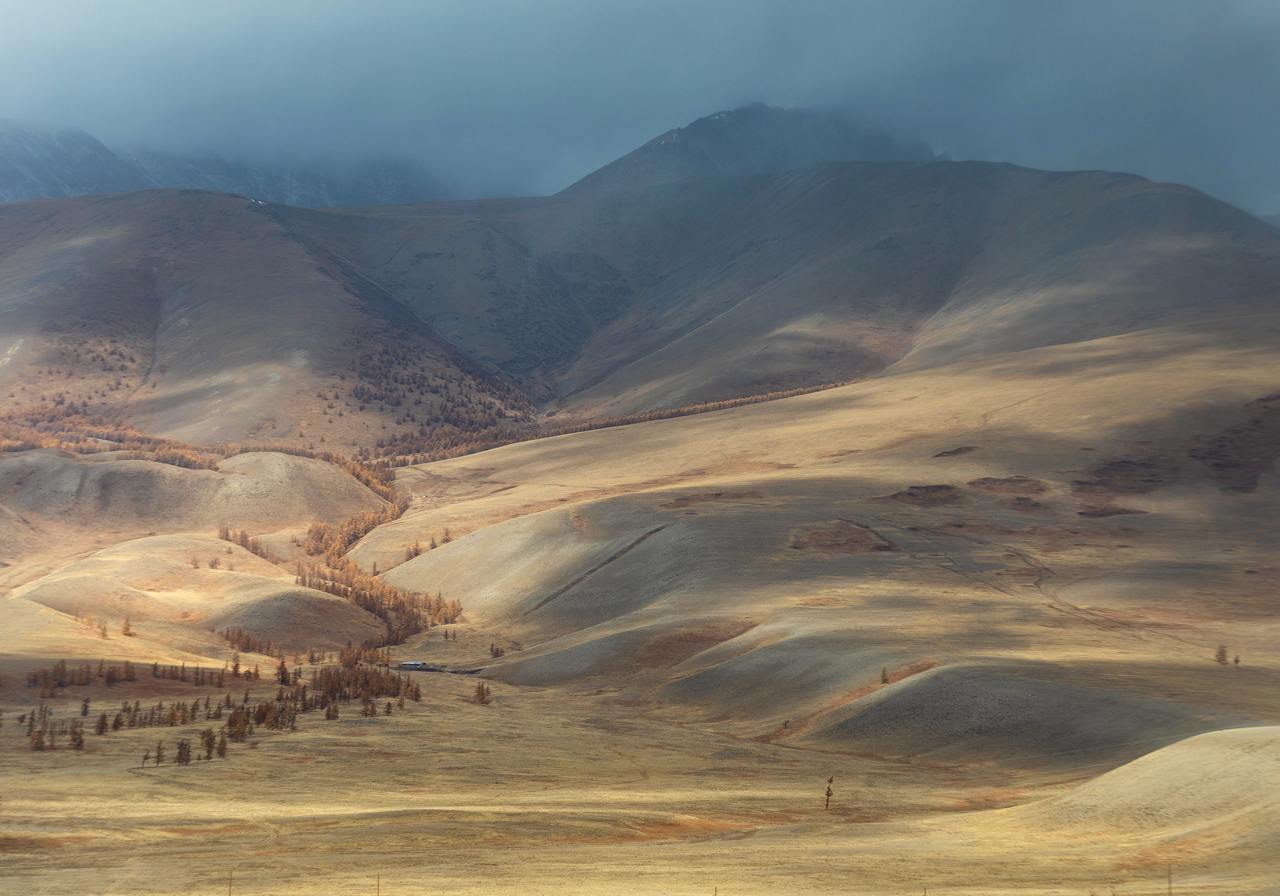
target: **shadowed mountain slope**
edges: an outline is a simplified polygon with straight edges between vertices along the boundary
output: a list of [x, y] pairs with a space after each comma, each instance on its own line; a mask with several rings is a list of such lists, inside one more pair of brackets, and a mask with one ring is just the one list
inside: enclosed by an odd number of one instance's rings
[[399, 303], [327, 253], [293, 237], [261, 203], [232, 196], [195, 192], [145, 192], [124, 195], [0, 206], [0, 383], [11, 396], [5, 411], [36, 422], [83, 414], [194, 442], [289, 441], [298, 444], [370, 444], [389, 431], [411, 428], [420, 417], [444, 425], [487, 426], [525, 408], [522, 395], [442, 342]]
[[364, 214], [282, 211], [295, 227], [368, 273], [453, 344], [510, 372], [552, 407], [577, 414], [622, 414], [856, 378], [900, 362], [913, 367], [1142, 329], [1265, 303], [1280, 275], [1280, 236], [1250, 216], [1186, 188], [1104, 173], [1055, 174], [981, 163], [841, 163], [790, 173], [497, 203], [469, 203], [374, 211]]
[[783, 109], [756, 103], [704, 117], [683, 127], [670, 130], [575, 183], [566, 192], [622, 188], [631, 189], [712, 177], [729, 177], [783, 172], [835, 161], [933, 161], [936, 157], [926, 145], [898, 140], [889, 134], [865, 128], [837, 113], [814, 109]]
[[[749, 107], [689, 125], [716, 164], [688, 163], [685, 180], [613, 178], [608, 189], [573, 189], [551, 197], [317, 212], [200, 192], [155, 192], [0, 207], [0, 383], [14, 391], [20, 407], [54, 413], [71, 401], [109, 419], [188, 441], [276, 440], [343, 449], [442, 444], [526, 423], [537, 406], [563, 420], [624, 415], [793, 389], [1251, 311], [1265, 307], [1280, 276], [1280, 233], [1242, 212], [1187, 188], [1102, 172], [1048, 173], [997, 164], [899, 161], [829, 163], [776, 173], [743, 174], [859, 149], [858, 139], [808, 114]], [[666, 160], [672, 151], [661, 140], [636, 152]]]

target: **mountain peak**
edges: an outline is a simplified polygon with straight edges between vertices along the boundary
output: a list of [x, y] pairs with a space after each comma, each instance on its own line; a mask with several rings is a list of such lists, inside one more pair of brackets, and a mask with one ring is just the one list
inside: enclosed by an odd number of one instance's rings
[[823, 109], [781, 108], [757, 102], [718, 112], [662, 134], [637, 149], [575, 183], [569, 190], [646, 186], [709, 177], [741, 176], [779, 172], [834, 161], [933, 161], [936, 157], [927, 145], [899, 140], [888, 133], [864, 126], [838, 112]]

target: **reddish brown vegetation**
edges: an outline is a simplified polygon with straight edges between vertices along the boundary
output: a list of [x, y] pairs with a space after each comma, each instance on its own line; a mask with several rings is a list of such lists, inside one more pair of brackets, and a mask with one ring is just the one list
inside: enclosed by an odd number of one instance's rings
[[963, 497], [959, 489], [950, 485], [938, 484], [940, 485], [913, 485], [904, 490], [876, 500], [890, 500], [921, 507], [929, 507], [942, 506], [959, 502]]
[[302, 586], [324, 591], [349, 600], [382, 620], [387, 630], [384, 644], [400, 643], [410, 636], [436, 625], [456, 622], [461, 614], [461, 606], [456, 600], [446, 601], [440, 595], [430, 596], [395, 588], [375, 576], [365, 572], [349, 560], [343, 559], [335, 568], [319, 563], [299, 563], [296, 582]]
[[792, 549], [834, 554], [857, 554], [871, 552], [893, 552], [898, 550], [897, 546], [870, 529], [848, 520], [840, 520], [828, 526], [805, 529], [794, 533], [791, 545]]
[[310, 526], [302, 546], [307, 554], [313, 556], [323, 555], [331, 567], [341, 567], [343, 555], [366, 534], [379, 526], [399, 518], [407, 507], [407, 501], [398, 501], [380, 510], [359, 513], [336, 525], [319, 522]]

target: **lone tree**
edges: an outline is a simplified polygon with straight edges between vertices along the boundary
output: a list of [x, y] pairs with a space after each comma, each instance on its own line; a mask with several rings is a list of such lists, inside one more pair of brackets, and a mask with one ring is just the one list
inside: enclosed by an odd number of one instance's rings
[[1220, 645], [1217, 649], [1215, 656], [1216, 662], [1222, 665], [1228, 665], [1228, 651], [1226, 645]]
[[834, 779], [833, 775], [828, 779], [825, 794], [825, 800], [824, 809], [829, 810], [830, 802], [833, 792], [832, 786]]
[[485, 682], [479, 682], [477, 684], [474, 696], [474, 700], [477, 704], [486, 705], [490, 703], [492, 692]]

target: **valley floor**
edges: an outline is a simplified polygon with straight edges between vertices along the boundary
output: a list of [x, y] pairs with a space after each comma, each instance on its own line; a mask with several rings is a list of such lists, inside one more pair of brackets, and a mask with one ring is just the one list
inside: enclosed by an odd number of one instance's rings
[[[659, 716], [608, 694], [496, 684], [490, 705], [471, 702], [476, 678], [423, 672], [424, 700], [388, 717], [360, 718], [354, 706], [335, 722], [307, 713], [295, 733], [265, 733], [230, 749], [227, 759], [139, 768], [144, 751], [206, 727], [136, 729], [89, 736], [86, 751], [29, 752], [18, 716], [34, 705], [34, 693], [7, 676], [0, 744], [0, 892], [18, 894], [149, 894], [190, 893], [329, 894], [484, 894], [504, 891], [537, 894], [945, 893], [954, 896], [1008, 893], [1164, 893], [1171, 864], [1177, 893], [1260, 894], [1275, 879], [1276, 805], [1239, 802], [1224, 828], [1218, 792], [1197, 809], [1195, 787], [1183, 789], [1188, 805], [1146, 806], [1150, 788], [1126, 791], [1135, 775], [1176, 785], [1189, 762], [1200, 778], [1209, 752], [1227, 794], [1273, 780], [1280, 767], [1280, 728], [1251, 728], [1211, 734], [1169, 747], [1088, 784], [1101, 769], [1077, 766], [1069, 771], [1013, 771], [991, 764], [908, 761], [789, 747], [716, 733], [663, 711]], [[173, 700], [178, 691], [159, 692], [147, 682], [73, 689], [53, 704], [57, 718], [77, 717], [82, 695], [93, 697], [93, 717], [125, 698]], [[1165, 813], [1163, 818], [1121, 823], [1131, 811]], [[827, 778], [834, 777], [831, 808], [822, 807]], [[260, 680], [253, 690], [274, 695], [275, 684]]]
[[[1280, 896], [1280, 529], [1280, 403], [1275, 346], [1280, 317], [1240, 317], [1212, 338], [1178, 327], [891, 376], [774, 403], [530, 442], [397, 471], [409, 511], [369, 532], [346, 556], [397, 588], [461, 601], [458, 642], [431, 631], [396, 649], [393, 657], [483, 669], [495, 699], [475, 704], [476, 676], [416, 672], [425, 699], [372, 719], [346, 704], [338, 721], [308, 712], [295, 733], [262, 732], [221, 759], [140, 768], [143, 753], [221, 722], [87, 735], [86, 751], [31, 752], [20, 718], [39, 701], [24, 674], [57, 660], [222, 665], [234, 650], [225, 632], [240, 628], [290, 651], [361, 642], [380, 627], [334, 595], [302, 587], [291, 566], [309, 524], [383, 506], [340, 470], [311, 460], [250, 452], [203, 471], [133, 460], [22, 451], [0, 461], [0, 563], [0, 803], [0, 894], [293, 894], [751, 896], [802, 894], [989, 896], [1169, 896], [1219, 896]], [[121, 702], [211, 698], [148, 677], [130, 684], [70, 686], [51, 699], [57, 720], [75, 719], [86, 695], [93, 715]], [[214, 536], [219, 524], [250, 525], [283, 565]]]

